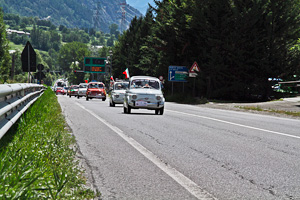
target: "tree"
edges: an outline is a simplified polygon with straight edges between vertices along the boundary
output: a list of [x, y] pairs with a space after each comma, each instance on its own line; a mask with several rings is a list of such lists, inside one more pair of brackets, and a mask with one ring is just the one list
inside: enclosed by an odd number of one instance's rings
[[0, 78], [0, 82], [3, 83], [9, 78], [10, 67], [11, 61], [10, 63], [11, 58], [8, 51], [8, 41], [6, 37], [6, 30], [5, 25], [3, 21], [3, 15], [1, 7], [0, 10], [0, 74], [1, 74]]
[[72, 72], [72, 68], [71, 70], [70, 67], [72, 64], [73, 63], [79, 62], [78, 68], [76, 69], [81, 69], [82, 71], [82, 67], [84, 62], [84, 57], [89, 56], [90, 54], [87, 45], [79, 42], [73, 42], [63, 45], [59, 52], [58, 62], [60, 67], [61, 72], [64, 74], [68, 72]]

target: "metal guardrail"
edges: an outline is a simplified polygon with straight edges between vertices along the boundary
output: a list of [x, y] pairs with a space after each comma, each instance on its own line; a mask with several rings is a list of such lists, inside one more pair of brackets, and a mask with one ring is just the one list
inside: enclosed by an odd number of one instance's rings
[[32, 84], [0, 84], [0, 140], [11, 127], [30, 106], [33, 103], [40, 97], [45, 89], [44, 85]]

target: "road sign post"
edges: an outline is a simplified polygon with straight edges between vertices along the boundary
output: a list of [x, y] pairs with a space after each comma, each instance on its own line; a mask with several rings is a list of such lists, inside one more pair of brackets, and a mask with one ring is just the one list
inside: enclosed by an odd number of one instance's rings
[[172, 96], [173, 94], [173, 82], [182, 82], [183, 84], [183, 94], [184, 92], [184, 83], [187, 82], [188, 73], [188, 69], [184, 66], [169, 66], [168, 81], [172, 82]]
[[36, 70], [36, 54], [34, 50], [29, 41], [27, 41], [26, 45], [23, 50], [21, 56], [22, 66], [23, 72], [28, 72], [28, 81], [30, 84], [30, 72], [35, 72]]
[[[195, 61], [189, 71], [189, 77], [197, 78], [196, 77], [198, 76], [197, 72], [200, 72], [200, 70], [199, 66], [196, 61]], [[195, 80], [194, 78], [193, 91], [193, 96], [195, 96]]]

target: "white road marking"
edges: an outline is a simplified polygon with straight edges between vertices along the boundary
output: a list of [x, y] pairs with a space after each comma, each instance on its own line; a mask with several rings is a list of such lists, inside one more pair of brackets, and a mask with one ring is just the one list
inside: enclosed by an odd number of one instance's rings
[[297, 136], [284, 133], [273, 131], [265, 129], [258, 128], [250, 126], [240, 124], [227, 121], [221, 120], [215, 118], [207, 117], [199, 115], [187, 113], [182, 112], [178, 111], [164, 109], [167, 111], [183, 115], [187, 115], [189, 116], [201, 118], [215, 121], [224, 123], [233, 125], [250, 129], [262, 131], [270, 133], [279, 135], [293, 138], [300, 139], [300, 136]]
[[121, 137], [128, 143], [148, 159], [178, 183], [198, 199], [201, 200], [217, 200], [217, 199], [194, 182], [185, 176], [174, 168], [169, 165], [165, 163], [154, 154], [136, 141], [132, 138], [123, 133], [124, 132], [117, 127], [112, 125], [108, 122], [83, 106], [80, 104], [76, 102], [76, 104], [89, 113], [108, 127], [116, 133]]

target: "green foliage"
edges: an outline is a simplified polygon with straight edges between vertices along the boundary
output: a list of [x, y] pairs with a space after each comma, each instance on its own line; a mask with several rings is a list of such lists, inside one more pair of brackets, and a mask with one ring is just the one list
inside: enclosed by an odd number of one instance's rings
[[69, 82], [74, 84], [78, 84], [84, 81], [84, 73], [80, 73], [74, 74], [73, 71], [77, 69], [78, 70], [83, 70], [84, 61], [84, 57], [86, 57], [90, 55], [90, 51], [88, 49], [87, 45], [79, 42], [73, 42], [63, 45], [59, 52], [58, 62], [60, 66], [60, 70], [64, 72], [68, 77], [69, 75]]
[[86, 188], [82, 170], [78, 166], [78, 162], [75, 158], [75, 152], [76, 150], [74, 137], [67, 133], [66, 124], [57, 101], [56, 96], [49, 88], [30, 108], [20, 119], [16, 125], [0, 140], [0, 199], [90, 199], [95, 197], [94, 192]]
[[[276, 0], [272, 1], [266, 0], [226, 0], [222, 1], [216, 0], [207, 1], [197, 0], [165, 0], [155, 1], [156, 6], [149, 9], [145, 17], [133, 19], [129, 28], [119, 40], [114, 49], [114, 68], [121, 72], [124, 68], [128, 68], [132, 75], [142, 74], [168, 77], [168, 66], [174, 65], [191, 67], [195, 60], [200, 65], [201, 71], [196, 81], [196, 95], [210, 98], [235, 99], [267, 98], [271, 93], [271, 86], [267, 78], [274, 77], [285, 79], [294, 74], [299, 74], [299, 50], [296, 45], [299, 36], [300, 22], [300, 2], [296, 0], [288, 1]], [[186, 86], [188, 92], [192, 92], [193, 79], [190, 79]], [[170, 90], [170, 84], [166, 83], [166, 88]]]
[[6, 37], [6, 28], [4, 23], [3, 22], [3, 17], [2, 10], [0, 7], [0, 83], [2, 83], [6, 82], [9, 77], [9, 72], [11, 61], [10, 63], [11, 58], [8, 52], [8, 41]]

